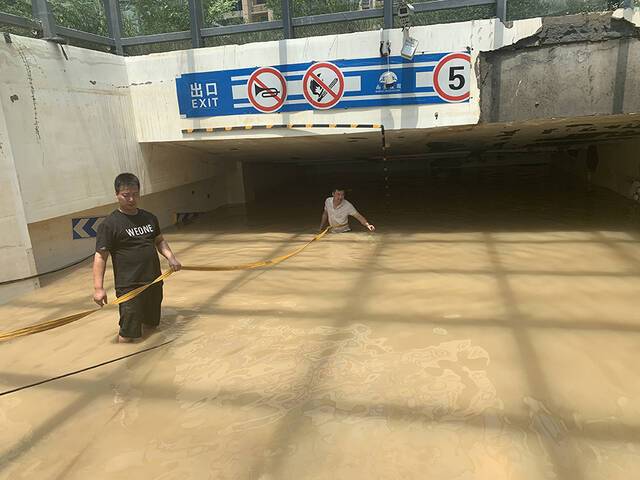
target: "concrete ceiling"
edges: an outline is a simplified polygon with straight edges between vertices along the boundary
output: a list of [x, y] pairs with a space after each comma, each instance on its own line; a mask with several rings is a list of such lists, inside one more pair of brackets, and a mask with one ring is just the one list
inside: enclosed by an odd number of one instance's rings
[[[595, 143], [613, 142], [640, 137], [640, 115], [609, 115], [509, 123], [426, 129], [387, 130], [385, 134], [388, 147], [386, 153], [389, 160], [456, 158], [484, 155], [543, 152], [575, 148]], [[192, 134], [185, 134], [185, 141], [176, 143], [185, 147], [204, 150], [216, 157], [230, 160], [303, 163], [321, 161], [373, 161], [382, 159], [382, 138], [380, 130], [344, 130], [338, 134], [327, 134], [327, 129], [321, 131], [310, 129], [294, 130], [271, 130], [264, 134], [252, 131]]]

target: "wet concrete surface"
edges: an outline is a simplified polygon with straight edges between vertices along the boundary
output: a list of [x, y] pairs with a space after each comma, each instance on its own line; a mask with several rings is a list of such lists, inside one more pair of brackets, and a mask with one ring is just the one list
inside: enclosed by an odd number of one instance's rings
[[[592, 191], [555, 177], [542, 167], [471, 172], [434, 172], [431, 177], [389, 178], [385, 183], [353, 180], [348, 197], [379, 229], [372, 235], [355, 225], [352, 233], [331, 235], [274, 269], [238, 272], [180, 272], [167, 280], [161, 329], [136, 345], [115, 344], [117, 310], [105, 309], [84, 320], [51, 331], [0, 344], [0, 391], [91, 365], [174, 338], [166, 347], [68, 378], [0, 397], [0, 478], [75, 479], [97, 478], [218, 479], [630, 479], [640, 468], [640, 317], [637, 298], [640, 290], [640, 253], [638, 213], [635, 204], [605, 191]], [[282, 255], [310, 238], [319, 221], [324, 193], [331, 178], [276, 192], [248, 207], [245, 215], [222, 211], [165, 234], [182, 262], [190, 265], [242, 263]], [[4, 331], [90, 307], [90, 264], [47, 279], [43, 288], [0, 307], [0, 330]]]

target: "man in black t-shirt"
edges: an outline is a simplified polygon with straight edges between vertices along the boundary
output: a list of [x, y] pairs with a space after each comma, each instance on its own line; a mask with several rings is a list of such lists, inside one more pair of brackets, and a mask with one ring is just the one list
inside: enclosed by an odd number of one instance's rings
[[[119, 208], [106, 217], [98, 229], [93, 269], [94, 283], [94, 300], [100, 307], [107, 303], [107, 297], [103, 286], [103, 282], [108, 256], [112, 254], [116, 293], [118, 297], [136, 288], [151, 282], [161, 274], [158, 252], [167, 259], [172, 270], [179, 271], [181, 266], [161, 233], [157, 218], [150, 212], [137, 208], [140, 186], [138, 178], [131, 173], [124, 173], [117, 176], [114, 183]], [[162, 282], [158, 282], [145, 290], [138, 296], [119, 305], [120, 313], [120, 329], [118, 338], [119, 342], [130, 342], [142, 336], [142, 325], [154, 329], [159, 323], [162, 298]]]

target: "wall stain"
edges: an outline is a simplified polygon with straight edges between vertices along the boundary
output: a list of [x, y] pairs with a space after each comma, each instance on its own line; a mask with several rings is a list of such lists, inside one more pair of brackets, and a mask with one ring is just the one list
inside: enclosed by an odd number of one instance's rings
[[33, 81], [31, 68], [22, 47], [16, 45], [16, 50], [22, 61], [25, 67], [26, 72], [30, 90], [31, 94], [32, 101], [34, 114], [34, 128], [36, 136], [40, 141], [41, 139], [39, 128], [39, 123], [37, 105], [34, 86]]

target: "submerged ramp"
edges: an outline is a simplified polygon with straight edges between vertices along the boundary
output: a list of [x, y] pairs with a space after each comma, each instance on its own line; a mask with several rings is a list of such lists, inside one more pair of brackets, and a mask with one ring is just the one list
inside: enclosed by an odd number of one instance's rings
[[[471, 173], [441, 172], [392, 201], [411, 215], [385, 214], [384, 197], [366, 195], [365, 184], [355, 184], [350, 198], [376, 223], [379, 232], [331, 235], [301, 255], [270, 270], [216, 273], [192, 272], [167, 283], [162, 328], [141, 345], [115, 345], [116, 317], [104, 310], [84, 322], [3, 344], [0, 353], [2, 389], [31, 382], [173, 339], [166, 347], [88, 372], [0, 398], [0, 479], [28, 474], [38, 478], [207, 478], [478, 478], [536, 478], [611, 479], [640, 468], [635, 400], [640, 394], [635, 362], [640, 324], [634, 312], [640, 279], [639, 237], [631, 202], [602, 189], [592, 193], [543, 167], [501, 168]], [[315, 226], [318, 201], [310, 184], [309, 194], [290, 204], [258, 202], [237, 218], [204, 217], [167, 237], [183, 263], [242, 262], [249, 258], [273, 258], [302, 243], [300, 225]], [[55, 314], [89, 300], [85, 284], [90, 272], [88, 264], [1, 308], [2, 329], [46, 313]]]

